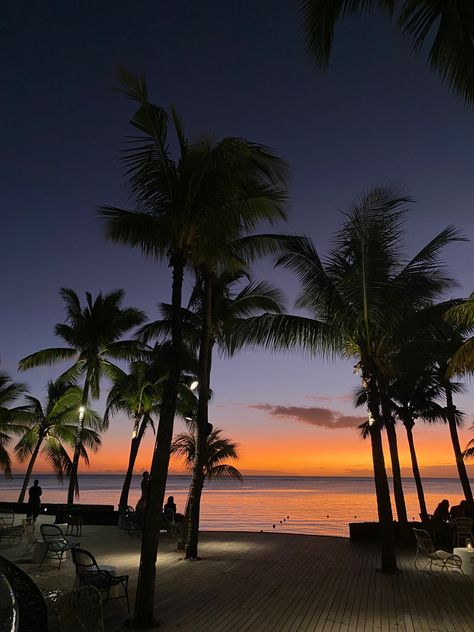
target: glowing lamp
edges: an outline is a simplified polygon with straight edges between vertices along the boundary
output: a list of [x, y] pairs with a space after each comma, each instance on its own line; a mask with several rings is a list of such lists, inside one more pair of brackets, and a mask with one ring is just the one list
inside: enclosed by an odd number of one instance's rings
[[195, 380], [191, 383], [190, 388], [190, 390], [193, 391], [198, 387], [199, 383], [197, 380]]

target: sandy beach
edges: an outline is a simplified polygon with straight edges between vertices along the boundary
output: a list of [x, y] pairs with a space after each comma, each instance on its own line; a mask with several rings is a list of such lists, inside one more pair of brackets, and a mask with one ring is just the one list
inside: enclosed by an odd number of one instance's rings
[[[378, 552], [374, 547], [352, 543], [346, 538], [284, 534], [237, 532], [206, 532], [201, 534], [201, 561], [186, 562], [176, 550], [176, 540], [167, 534], [161, 538], [156, 581], [156, 614], [164, 621], [159, 629], [163, 631], [179, 630], [183, 632], [298, 632], [309, 631], [353, 632], [384, 631], [431, 632], [474, 631], [472, 616], [473, 579], [450, 572], [427, 573], [414, 570], [412, 551], [399, 552], [399, 565], [402, 572], [394, 576], [377, 574]], [[116, 566], [119, 574], [130, 574], [130, 596], [133, 604], [139, 559], [140, 540], [113, 527], [85, 526], [80, 541], [82, 547], [92, 551], [99, 563]], [[41, 567], [33, 563], [23, 544], [11, 547], [2, 543], [0, 554], [16, 562], [43, 590], [72, 589], [74, 582], [74, 568], [70, 558], [64, 562], [60, 572], [53, 561]], [[125, 599], [115, 599], [104, 604], [105, 629], [109, 632], [124, 629], [127, 614]]]

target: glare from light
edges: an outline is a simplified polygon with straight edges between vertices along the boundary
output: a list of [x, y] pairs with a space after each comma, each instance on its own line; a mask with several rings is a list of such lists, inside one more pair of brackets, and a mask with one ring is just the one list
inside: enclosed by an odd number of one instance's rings
[[200, 383], [196, 380], [191, 383], [190, 388], [191, 391], [195, 391], [197, 388], [199, 384]]

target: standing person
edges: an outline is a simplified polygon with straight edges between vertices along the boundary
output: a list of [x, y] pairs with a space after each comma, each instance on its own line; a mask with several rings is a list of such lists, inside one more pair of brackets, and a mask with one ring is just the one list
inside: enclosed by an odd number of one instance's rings
[[142, 475], [141, 488], [141, 496], [136, 506], [135, 512], [141, 516], [139, 517], [143, 517], [146, 505], [147, 497], [148, 490], [150, 481], [150, 476], [148, 471], [144, 471]]
[[40, 510], [41, 504], [40, 498], [42, 494], [42, 489], [39, 485], [39, 481], [34, 479], [34, 486], [30, 487], [29, 492], [28, 509], [27, 518], [32, 517], [35, 521], [37, 518]]

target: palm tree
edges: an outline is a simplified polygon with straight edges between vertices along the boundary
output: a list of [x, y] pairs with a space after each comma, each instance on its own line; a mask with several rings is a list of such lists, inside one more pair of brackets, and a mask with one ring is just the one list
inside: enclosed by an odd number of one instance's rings
[[[207, 435], [205, 447], [204, 466], [204, 480], [211, 480], [219, 478], [225, 478], [237, 480], [243, 482], [243, 477], [239, 470], [225, 461], [230, 460], [238, 460], [237, 444], [231, 440], [222, 436], [223, 429], [216, 427]], [[192, 430], [187, 432], [178, 434], [174, 439], [172, 445], [172, 453], [184, 459], [187, 469], [192, 470], [194, 464], [196, 451], [196, 434]]]
[[201, 331], [199, 350], [199, 397], [196, 417], [194, 463], [189, 498], [189, 519], [186, 546], [186, 559], [197, 559], [198, 553], [200, 503], [205, 474], [206, 435], [209, 426], [208, 407], [213, 349], [218, 342], [222, 350], [228, 350], [227, 338], [229, 332], [238, 320], [264, 311], [276, 313], [281, 313], [282, 294], [279, 290], [264, 283], [249, 283], [237, 293], [233, 288], [244, 278], [249, 276], [241, 269], [228, 270], [210, 266], [205, 269], [201, 268], [197, 271], [195, 288], [189, 305], [195, 310], [197, 331]]
[[[243, 230], [250, 231], [265, 217], [272, 218], [284, 216], [283, 207], [286, 201], [285, 177], [286, 165], [267, 148], [240, 138], [227, 138], [217, 142], [210, 138], [193, 144], [186, 139], [180, 117], [173, 109], [169, 115], [162, 107], [150, 103], [145, 78], [139, 79], [122, 70], [120, 74], [121, 92], [139, 105], [130, 123], [142, 134], [133, 140], [125, 158], [129, 188], [138, 210], [129, 211], [110, 206], [101, 208], [100, 212], [106, 223], [106, 236], [114, 241], [137, 247], [146, 255], [168, 263], [172, 273], [171, 320], [173, 360], [164, 389], [154, 452], [150, 471], [151, 483], [149, 487], [143, 533], [134, 622], [137, 627], [154, 625], [154, 591], [159, 533], [159, 518], [164, 498], [181, 370], [182, 329], [181, 314], [184, 268], [197, 260], [196, 253], [205, 253], [208, 259], [219, 253], [228, 240], [241, 236]], [[168, 134], [171, 122], [179, 151], [176, 159], [170, 150]]]
[[301, 0], [304, 21], [306, 32], [308, 51], [319, 66], [325, 68], [329, 62], [336, 22], [348, 14], [371, 12], [375, 8], [380, 8], [392, 16], [396, 10], [399, 30], [412, 39], [414, 52], [428, 45], [428, 62], [441, 76], [443, 81], [471, 107], [474, 103], [474, 4], [468, 0], [453, 0], [442, 2], [434, 0], [368, 0]]
[[116, 378], [123, 371], [110, 360], [130, 360], [137, 355], [137, 342], [121, 340], [122, 336], [131, 329], [141, 324], [145, 318], [143, 312], [132, 307], [125, 308], [121, 306], [124, 296], [123, 290], [116, 290], [104, 295], [100, 292], [94, 301], [90, 293], [86, 291], [86, 304], [82, 307], [78, 296], [72, 289], [62, 288], [60, 294], [66, 304], [66, 323], [60, 323], [55, 326], [55, 334], [70, 346], [66, 347], [44, 349], [22, 359], [18, 367], [22, 371], [38, 366], [49, 365], [68, 360], [74, 360], [73, 365], [58, 379], [68, 382], [84, 377], [81, 404], [79, 411], [67, 500], [68, 504], [72, 504], [77, 486], [77, 476], [84, 426], [84, 414], [90, 395], [97, 399], [100, 394], [100, 382], [104, 375], [112, 379]]
[[154, 429], [152, 414], [158, 412], [161, 395], [161, 390], [150, 375], [150, 366], [144, 361], [138, 360], [130, 364], [129, 372], [119, 376], [115, 379], [108, 396], [104, 417], [108, 422], [110, 417], [120, 412], [124, 412], [133, 420], [133, 424], [128, 465], [123, 484], [119, 502], [119, 508], [126, 508], [128, 504], [128, 497], [135, 463], [139, 448], [147, 427], [150, 426]]
[[4, 372], [0, 372], [0, 469], [3, 471], [6, 478], [11, 478], [11, 458], [7, 449], [12, 440], [12, 435], [19, 434], [24, 430], [24, 426], [15, 422], [12, 418], [11, 411], [11, 406], [20, 396], [24, 395], [27, 390], [26, 384], [14, 382], [8, 374]]
[[287, 252], [279, 259], [278, 264], [295, 271], [300, 279], [301, 293], [297, 305], [309, 312], [312, 316], [267, 315], [249, 319], [235, 332], [233, 345], [262, 345], [273, 350], [303, 349], [309, 353], [354, 358], [366, 394], [378, 512], [381, 529], [382, 570], [389, 573], [397, 569], [393, 543], [391, 503], [381, 436], [384, 420], [381, 405], [380, 385], [389, 373], [386, 363], [394, 341], [399, 339], [398, 331], [407, 315], [430, 305], [440, 294], [454, 286], [454, 281], [448, 277], [439, 261], [439, 253], [445, 245], [460, 238], [452, 226], [444, 230], [410, 260], [406, 261], [401, 250], [405, 209], [410, 199], [391, 187], [379, 187], [370, 191], [346, 213], [343, 226], [336, 237], [334, 247], [323, 264], [309, 239], [297, 238], [287, 244]]
[[[47, 395], [44, 406], [39, 399], [26, 395], [26, 404], [11, 411], [15, 419], [27, 425], [27, 428], [15, 447], [15, 452], [21, 462], [29, 458], [28, 464], [18, 502], [23, 503], [37, 457], [41, 453], [52, 466], [60, 483], [64, 476], [69, 474], [73, 465], [64, 445], [74, 447], [78, 423], [77, 412], [82, 400], [82, 392], [80, 388], [63, 383], [50, 381], [47, 386]], [[102, 420], [94, 411], [87, 409], [84, 414], [84, 426], [81, 437], [80, 456], [87, 465], [89, 464], [87, 448], [97, 451], [101, 444], [99, 432], [102, 428]]]

